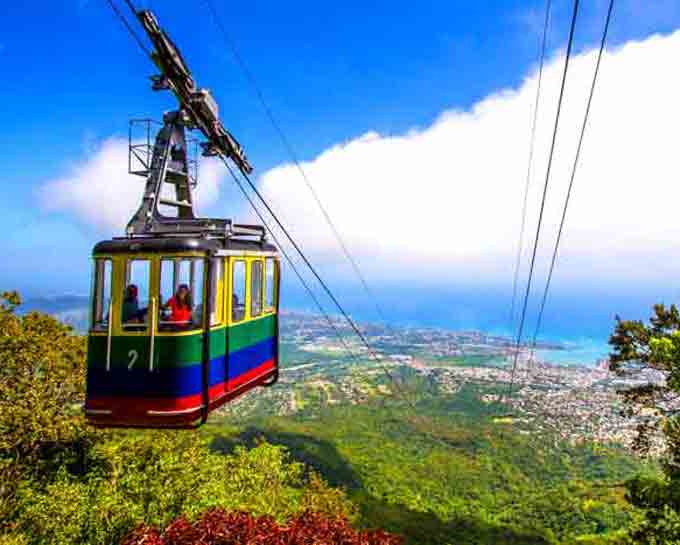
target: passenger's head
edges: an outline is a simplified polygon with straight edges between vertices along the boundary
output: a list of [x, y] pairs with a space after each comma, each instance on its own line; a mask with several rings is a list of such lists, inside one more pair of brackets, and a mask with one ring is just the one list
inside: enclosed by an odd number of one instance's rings
[[189, 288], [187, 284], [180, 284], [177, 289], [176, 296], [176, 300], [181, 304], [186, 306], [191, 307], [191, 299], [190, 292]]
[[126, 287], [125, 296], [125, 300], [133, 300], [137, 298], [138, 294], [138, 289], [136, 285], [135, 284], [131, 284]]

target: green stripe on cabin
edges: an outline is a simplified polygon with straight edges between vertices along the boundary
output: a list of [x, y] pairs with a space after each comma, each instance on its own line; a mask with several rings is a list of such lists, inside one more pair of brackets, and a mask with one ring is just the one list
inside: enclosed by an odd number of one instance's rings
[[[263, 318], [241, 323], [228, 328], [221, 328], [210, 332], [210, 359], [224, 355], [228, 332], [229, 353], [234, 352], [270, 338], [276, 335], [276, 317], [272, 315]], [[203, 339], [203, 331], [198, 331], [193, 335], [156, 336], [154, 340], [155, 348], [154, 368], [169, 367], [180, 367], [198, 364], [202, 361]], [[111, 368], [124, 368], [132, 363], [136, 367], [149, 365], [150, 336], [136, 335], [114, 336], [111, 340]], [[107, 335], [90, 335], [88, 339], [88, 366], [103, 369], [106, 365]]]
[[232, 353], [241, 349], [263, 341], [269, 338], [276, 336], [276, 319], [274, 314], [260, 319], [253, 320], [234, 325], [228, 328], [228, 332], [229, 352]]

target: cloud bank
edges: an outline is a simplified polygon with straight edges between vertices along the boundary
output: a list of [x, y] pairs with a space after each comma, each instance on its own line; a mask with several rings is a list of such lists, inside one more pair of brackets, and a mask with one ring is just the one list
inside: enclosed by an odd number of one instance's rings
[[[72, 166], [67, 175], [47, 182], [38, 188], [38, 200], [43, 210], [50, 212], [60, 212], [70, 214], [86, 225], [94, 228], [104, 234], [108, 234], [112, 231], [117, 235], [121, 235], [130, 218], [140, 204], [145, 182], [143, 178], [128, 174], [128, 140], [114, 137], [103, 141], [92, 150], [86, 159]], [[199, 184], [194, 193], [194, 201], [198, 209], [205, 209], [217, 201], [224, 173], [219, 164], [213, 160], [202, 160], [199, 172]]]
[[[412, 279], [415, 284], [510, 284], [518, 237], [529, 150], [529, 129], [538, 75], [533, 69], [518, 88], [498, 90], [468, 109], [442, 112], [430, 126], [415, 128], [402, 135], [386, 136], [371, 132], [329, 148], [302, 165], [348, 245], [372, 281]], [[623, 45], [605, 53], [560, 254], [557, 283], [574, 283], [606, 290], [615, 283], [660, 282], [677, 277], [680, 269], [680, 222], [678, 218], [680, 156], [676, 134], [680, 121], [680, 73], [672, 68], [680, 52], [680, 32]], [[127, 174], [127, 141], [112, 137], [63, 177], [43, 183], [37, 195], [44, 210], [73, 214], [81, 221], [105, 233], [120, 232], [139, 203], [143, 180]], [[336, 243], [294, 165], [283, 164], [262, 174], [258, 181], [267, 198], [315, 259], [337, 274], [350, 275]], [[588, 50], [572, 59], [549, 189], [539, 261], [539, 276], [545, 272], [560, 215], [597, 54]], [[526, 240], [532, 243], [546, 167], [563, 61], [559, 53], [550, 59], [545, 67], [528, 211]], [[223, 171], [217, 163], [204, 162], [196, 201], [203, 210], [218, 202]], [[230, 202], [229, 209], [237, 219], [246, 219]]]
[[[398, 136], [386, 136], [371, 132], [330, 148], [302, 166], [348, 244], [374, 278], [418, 278], [418, 282], [510, 283], [518, 237], [529, 150], [529, 128], [537, 81], [535, 70], [515, 89], [498, 90], [466, 111], [445, 111], [429, 126]], [[559, 281], [609, 286], [617, 282], [666, 280], [680, 273], [680, 222], [678, 218], [680, 156], [676, 134], [680, 121], [680, 73], [670, 69], [680, 53], [680, 31], [668, 36], [654, 36], [639, 42], [630, 42], [605, 54], [576, 179], [559, 259]], [[539, 258], [539, 275], [545, 272], [559, 221], [596, 59], [596, 51], [587, 51], [572, 58], [550, 181]], [[340, 262], [339, 249], [294, 165], [284, 164], [265, 173], [260, 179], [265, 194], [284, 215], [294, 232], [326, 262]], [[533, 243], [564, 59], [559, 53], [545, 67], [527, 219], [527, 241]]]

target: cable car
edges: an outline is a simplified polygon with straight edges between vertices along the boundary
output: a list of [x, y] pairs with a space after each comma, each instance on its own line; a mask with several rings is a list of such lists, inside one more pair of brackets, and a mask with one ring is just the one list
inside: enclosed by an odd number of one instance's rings
[[[94, 287], [92, 328], [89, 333], [86, 414], [92, 424], [108, 426], [183, 427], [205, 419], [208, 412], [259, 385], [272, 385], [278, 377], [278, 257], [274, 247], [262, 241], [216, 240], [179, 237], [167, 239], [160, 237], [140, 240], [118, 239], [100, 242], [94, 249]], [[185, 288], [187, 313], [178, 320], [169, 304]]]
[[215, 101], [206, 89], [198, 89], [179, 52], [148, 10], [137, 14], [155, 47], [153, 58], [162, 73], [154, 78], [154, 89], [171, 89], [180, 102], [180, 109], [166, 114], [152, 147], [147, 120], [147, 145], [130, 138], [128, 170], [147, 179], [141, 205], [128, 224], [125, 236], [99, 242], [93, 249], [94, 264], [91, 319], [88, 341], [86, 401], [84, 408], [87, 421], [99, 427], [185, 428], [203, 424], [211, 411], [258, 386], [270, 386], [278, 380], [278, 310], [280, 266], [277, 248], [269, 243], [263, 226], [236, 224], [227, 219], [199, 218], [194, 212], [193, 191], [197, 181], [187, 154], [186, 129], [199, 129], [208, 140], [203, 146], [204, 155], [216, 155], [234, 162], [244, 173], [252, 170], [240, 146], [220, 123]]

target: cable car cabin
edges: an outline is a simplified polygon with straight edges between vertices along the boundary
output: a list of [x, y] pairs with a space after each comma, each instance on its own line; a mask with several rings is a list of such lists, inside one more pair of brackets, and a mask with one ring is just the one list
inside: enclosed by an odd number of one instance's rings
[[[136, 14], [153, 45], [152, 59], [161, 73], [151, 77], [153, 91], [170, 90], [178, 101], [178, 110], [165, 112], [162, 125], [151, 144], [151, 120], [132, 120], [129, 125], [128, 172], [146, 179], [140, 205], [128, 223], [125, 237], [102, 242], [95, 246], [91, 329], [89, 333], [85, 413], [89, 421], [99, 426], [148, 427], [191, 427], [205, 421], [210, 411], [256, 387], [272, 385], [278, 379], [278, 304], [279, 262], [276, 248], [267, 242], [265, 226], [235, 224], [229, 219], [197, 217], [192, 194], [197, 182], [197, 160], [190, 158], [186, 130], [199, 130], [207, 141], [199, 143], [203, 156], [217, 156], [234, 164], [244, 176], [253, 171], [243, 149], [219, 119], [219, 107], [208, 89], [199, 88], [181, 54], [149, 9]], [[133, 138], [133, 128], [139, 124], [146, 129], [146, 139]]]
[[278, 379], [278, 307], [279, 261], [275, 247], [263, 241], [160, 236], [155, 238], [122, 238], [98, 243], [94, 250], [94, 272], [91, 327], [88, 346], [86, 416], [91, 423], [100, 426], [143, 427], [189, 427], [206, 420], [208, 412], [258, 386], [269, 386]]

